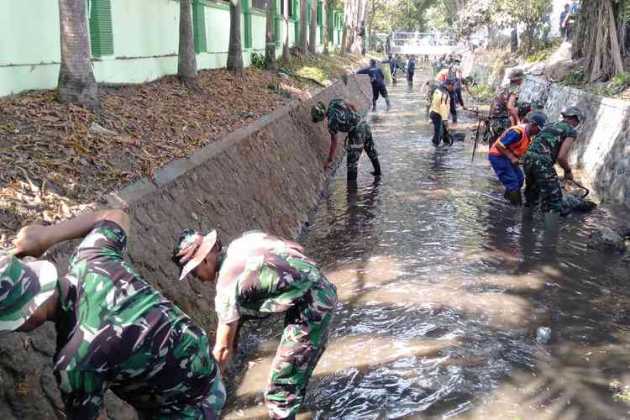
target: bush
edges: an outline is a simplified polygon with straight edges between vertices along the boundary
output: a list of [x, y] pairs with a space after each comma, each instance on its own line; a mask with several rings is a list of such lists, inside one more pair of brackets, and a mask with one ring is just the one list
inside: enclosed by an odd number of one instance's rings
[[623, 72], [613, 77], [609, 83], [608, 88], [618, 93], [624, 90], [630, 86], [630, 72]]
[[255, 68], [260, 70], [264, 70], [266, 66], [265, 63], [265, 58], [264, 54], [255, 53], [251, 53], [251, 65]]
[[478, 84], [469, 88], [473, 96], [482, 102], [486, 102], [494, 98], [495, 94], [494, 90], [490, 86], [482, 84]]

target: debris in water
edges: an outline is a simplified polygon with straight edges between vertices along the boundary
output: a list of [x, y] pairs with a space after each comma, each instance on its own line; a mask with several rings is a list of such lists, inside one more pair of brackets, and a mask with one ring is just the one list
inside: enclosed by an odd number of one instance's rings
[[539, 327], [537, 330], [536, 338], [536, 342], [541, 345], [548, 344], [551, 338], [551, 328], [547, 327]]

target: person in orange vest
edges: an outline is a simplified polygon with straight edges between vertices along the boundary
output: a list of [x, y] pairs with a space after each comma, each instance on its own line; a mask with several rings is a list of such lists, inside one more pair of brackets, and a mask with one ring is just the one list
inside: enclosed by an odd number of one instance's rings
[[536, 111], [527, 115], [527, 123], [517, 125], [513, 126], [504, 132], [491, 148], [489, 154], [489, 161], [498, 178], [506, 188], [505, 197], [511, 204], [518, 206], [522, 205], [521, 189], [524, 183], [524, 176], [522, 171], [519, 166], [519, 161], [521, 157], [525, 155], [533, 137], [541, 131], [545, 124], [547, 119], [546, 114]]

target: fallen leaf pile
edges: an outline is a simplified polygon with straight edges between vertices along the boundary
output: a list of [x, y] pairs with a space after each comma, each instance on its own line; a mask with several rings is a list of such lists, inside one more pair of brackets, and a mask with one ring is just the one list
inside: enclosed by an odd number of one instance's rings
[[[0, 99], [0, 248], [7, 247], [11, 238], [20, 227], [33, 222], [49, 223], [68, 217], [97, 202], [108, 193], [144, 176], [151, 176], [159, 168], [171, 160], [189, 156], [196, 150], [286, 104], [294, 98], [309, 97], [305, 89], [315, 87], [274, 72], [246, 69], [240, 78], [224, 70], [201, 71], [198, 77], [198, 89], [188, 89], [175, 77], [166, 77], [151, 83], [118, 87], [99, 87], [100, 111], [93, 112], [79, 106], [59, 104], [55, 91], [35, 91]], [[344, 65], [357, 58], [344, 58]], [[337, 58], [327, 57], [325, 62], [334, 62]]]

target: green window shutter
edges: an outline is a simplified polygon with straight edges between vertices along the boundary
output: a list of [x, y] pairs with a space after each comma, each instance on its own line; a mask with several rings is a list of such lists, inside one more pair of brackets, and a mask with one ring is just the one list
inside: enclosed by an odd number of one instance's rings
[[318, 0], [317, 9], [317, 23], [319, 27], [319, 41], [323, 46], [324, 36], [323, 13], [323, 4], [321, 0]]
[[250, 6], [250, 0], [241, 0], [244, 19], [244, 49], [252, 49], [252, 22]]
[[328, 21], [328, 34], [329, 42], [334, 43], [334, 13], [330, 6], [326, 17]]
[[92, 56], [99, 57], [109, 55], [113, 55], [114, 51], [112, 25], [111, 4], [111, 0], [89, 0], [89, 10], [90, 8], [89, 23]]
[[195, 52], [198, 53], [206, 52], [207, 50], [206, 28], [205, 21], [205, 3], [201, 0], [193, 0], [193, 28], [194, 42]]
[[322, 4], [321, 0], [317, 2], [317, 23], [318, 25], [322, 25], [323, 20], [322, 19], [323, 15], [322, 17], [323, 10], [322, 9]]
[[[280, 43], [280, 31], [281, 15], [283, 7], [284, 1], [282, 0], [270, 0], [273, 1], [273, 39], [275, 43]], [[277, 2], [280, 1], [280, 4]]]

